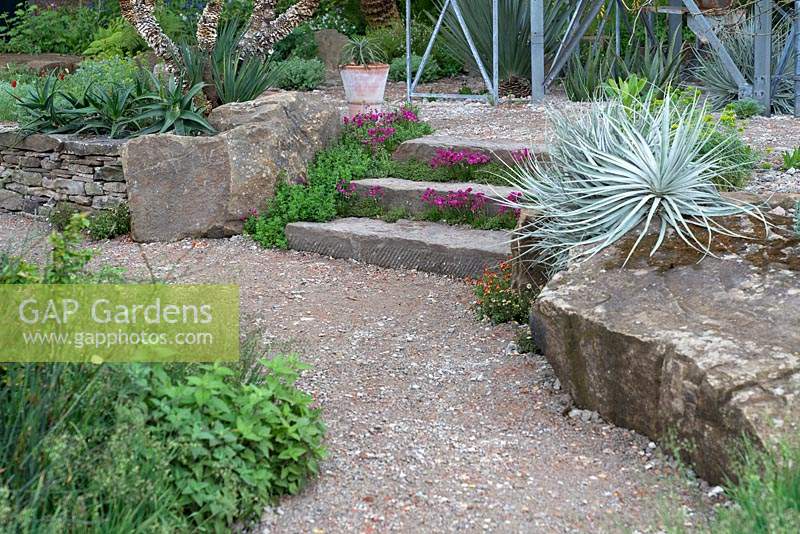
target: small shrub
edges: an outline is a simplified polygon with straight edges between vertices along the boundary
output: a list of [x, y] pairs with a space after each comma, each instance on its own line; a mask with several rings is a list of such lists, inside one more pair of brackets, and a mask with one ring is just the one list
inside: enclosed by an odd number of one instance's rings
[[792, 168], [796, 169], [800, 169], [800, 147], [782, 153], [783, 166], [783, 170], [788, 170]]
[[474, 286], [473, 291], [477, 299], [476, 304], [476, 313], [480, 319], [487, 318], [494, 324], [498, 324], [513, 321], [523, 324], [527, 323], [530, 307], [535, 295], [527, 288], [521, 291], [512, 287], [512, 266], [507, 262], [503, 262], [498, 271], [486, 269], [481, 278], [472, 281]]
[[50, 212], [48, 219], [53, 228], [59, 231], [63, 231], [69, 223], [74, 215], [81, 212], [76, 205], [70, 203], [58, 202]]
[[317, 58], [318, 46], [312, 28], [308, 23], [304, 23], [293, 30], [288, 36], [276, 43], [272, 59], [275, 61], [282, 61], [291, 58], [297, 58], [309, 60]]
[[325, 80], [325, 69], [323, 63], [318, 59], [304, 59], [295, 57], [278, 63], [277, 86], [284, 89], [293, 90], [309, 91], [317, 88]]
[[746, 98], [730, 103], [725, 107], [733, 113], [734, 113], [737, 119], [744, 120], [760, 114], [764, 111], [764, 106], [757, 101], [751, 98]]
[[171, 444], [176, 450], [169, 469], [174, 475], [174, 490], [185, 515], [199, 526], [207, 525], [216, 531], [223, 531], [239, 520], [247, 522], [257, 520], [265, 507], [277, 496], [297, 493], [309, 477], [318, 473], [319, 463], [325, 453], [322, 443], [325, 429], [311, 396], [298, 390], [294, 385], [301, 371], [308, 368], [293, 357], [278, 357], [261, 362], [266, 373], [253, 373], [254, 382], [242, 383], [232, 379], [235, 370], [220, 366], [201, 366], [198, 373], [177, 381], [155, 367], [145, 399], [149, 425], [157, 441]]
[[128, 207], [124, 203], [109, 209], [99, 211], [91, 216], [89, 220], [88, 232], [91, 238], [96, 240], [109, 239], [129, 233], [131, 221]]
[[516, 338], [515, 343], [520, 354], [532, 354], [537, 353], [539, 349], [533, 339], [530, 328], [526, 327], [520, 331]]
[[61, 87], [64, 92], [73, 96], [81, 96], [91, 87], [101, 89], [113, 86], [133, 86], [140, 77], [141, 68], [132, 58], [112, 57], [107, 59], [83, 60], [74, 73], [64, 77]]
[[98, 29], [93, 36], [93, 39], [82, 55], [99, 59], [107, 59], [117, 57], [131, 57], [148, 49], [146, 43], [138, 34], [133, 26], [120, 16], [110, 21], [109, 26]]
[[[398, 82], [406, 80], [406, 62], [404, 56], [393, 59], [390, 65], [389, 78], [392, 81]], [[429, 58], [424, 70], [420, 82], [431, 82], [440, 78], [441, 74], [439, 65], [435, 59]], [[412, 55], [412, 79], [416, 76], [422, 59], [420, 56]]]
[[45, 53], [80, 54], [89, 46], [96, 29], [103, 23], [104, 15], [101, 10], [85, 7], [42, 8], [33, 4], [26, 7], [18, 9], [10, 19], [5, 19], [0, 27], [0, 34], [5, 40], [1, 47], [4, 52], [27, 53], [34, 54]]

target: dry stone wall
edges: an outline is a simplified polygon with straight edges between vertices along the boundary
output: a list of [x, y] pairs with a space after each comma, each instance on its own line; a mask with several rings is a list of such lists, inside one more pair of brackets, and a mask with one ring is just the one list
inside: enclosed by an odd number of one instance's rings
[[80, 138], [73, 136], [34, 134], [22, 137], [16, 130], [0, 132], [0, 211], [19, 211], [41, 215], [47, 215], [56, 204], [66, 203], [82, 210], [103, 210], [127, 201], [127, 185], [121, 165], [120, 151], [126, 140], [94, 138]]

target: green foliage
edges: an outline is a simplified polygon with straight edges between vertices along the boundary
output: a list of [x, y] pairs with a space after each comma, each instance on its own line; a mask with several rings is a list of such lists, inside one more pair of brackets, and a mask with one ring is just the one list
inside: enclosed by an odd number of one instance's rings
[[[383, 27], [370, 29], [367, 33], [367, 37], [371, 39], [377, 47], [384, 51], [387, 60], [390, 64], [399, 58], [406, 58], [405, 25], [399, 21]], [[459, 59], [437, 38], [433, 48], [429, 61], [435, 61], [440, 70], [439, 76], [455, 76], [463, 70], [464, 63]], [[412, 55], [420, 57], [423, 55], [430, 38], [433, 29], [427, 20], [421, 17], [417, 17], [413, 21], [411, 28], [412, 50]]]
[[96, 240], [105, 239], [110, 239], [130, 232], [131, 222], [129, 209], [125, 203], [118, 206], [100, 211], [90, 216], [89, 221], [88, 232], [91, 238]]
[[317, 88], [325, 80], [325, 69], [323, 63], [318, 59], [303, 59], [295, 57], [279, 63], [276, 68], [277, 72], [277, 86], [283, 89], [309, 91]]
[[736, 482], [730, 481], [726, 484], [726, 493], [732, 505], [717, 508], [717, 514], [710, 527], [709, 532], [729, 534], [744, 532], [756, 534], [800, 532], [800, 447], [797, 443], [784, 441], [776, 445], [769, 451], [761, 450], [747, 442], [742, 451], [740, 460], [735, 468]]
[[12, 18], [4, 20], [0, 26], [0, 36], [5, 41], [1, 46], [3, 52], [26, 53], [42, 53], [81, 54], [89, 45], [96, 29], [102, 24], [104, 17], [102, 11], [86, 7], [63, 7], [52, 9], [44, 8], [34, 5], [29, 5], [17, 10]]
[[764, 106], [757, 101], [751, 98], [744, 98], [746, 99], [737, 100], [728, 104], [725, 108], [735, 114], [736, 118], [742, 120], [748, 119], [760, 114], [764, 111]]
[[610, 46], [605, 50], [598, 46], [585, 47], [584, 52], [574, 54], [567, 63], [564, 71], [563, 84], [567, 97], [572, 101], [590, 101], [599, 95], [605, 82], [613, 77], [615, 62], [613, 51]]
[[240, 58], [237, 45], [245, 29], [245, 25], [241, 22], [231, 21], [220, 28], [216, 45], [211, 58], [211, 65], [212, 79], [218, 96], [223, 104], [231, 102], [242, 102], [254, 99], [269, 88], [275, 86], [281, 73], [276, 70], [270, 60], [259, 57]]
[[517, 351], [521, 354], [534, 354], [540, 351], [539, 350], [531, 334], [530, 328], [527, 327], [520, 331], [515, 340], [515, 343], [517, 347]]
[[603, 90], [607, 97], [619, 100], [625, 107], [630, 107], [640, 100], [641, 97], [645, 92], [649, 83], [646, 79], [640, 78], [634, 74], [625, 79], [609, 79], [603, 86]]
[[194, 135], [215, 133], [215, 129], [209, 124], [203, 116], [202, 111], [195, 103], [195, 98], [203, 89], [203, 83], [196, 83], [184, 92], [180, 81], [171, 76], [165, 81], [158, 78], [149, 72], [151, 92], [142, 95], [135, 100], [141, 104], [138, 114], [131, 120], [138, 125], [151, 124], [138, 130], [136, 134], [143, 135], [153, 133], [164, 133], [173, 131], [178, 135]]
[[67, 226], [75, 214], [80, 213], [80, 211], [74, 204], [66, 202], [58, 202], [49, 213], [48, 218], [51, 225], [58, 231], [63, 231]]
[[356, 36], [350, 38], [343, 48], [341, 62], [345, 65], [356, 65], [363, 66], [382, 63], [387, 60], [386, 54], [370, 37], [364, 36]]
[[800, 146], [790, 151], [786, 151], [782, 153], [783, 169], [788, 170], [792, 168], [796, 169], [800, 169]]
[[83, 55], [99, 59], [107, 59], [120, 56], [131, 57], [148, 49], [147, 45], [132, 26], [122, 17], [113, 18], [107, 27], [102, 27], [95, 32], [92, 41], [84, 51]]
[[133, 86], [141, 76], [141, 68], [135, 60], [129, 58], [116, 57], [102, 60], [85, 60], [81, 63], [73, 74], [65, 76], [61, 84], [63, 92], [75, 96], [83, 95], [91, 87], [102, 89], [114, 86]]
[[[524, 195], [518, 206], [537, 214], [538, 218], [524, 233], [534, 244], [532, 249], [538, 260], [558, 270], [571, 261], [581, 261], [592, 257], [630, 232], [638, 236], [628, 255], [627, 261], [653, 226], [659, 229], [658, 237], [650, 252], [654, 255], [670, 229], [686, 244], [703, 254], [709, 254], [709, 241], [719, 235], [737, 236], [713, 220], [717, 217], [745, 213], [760, 217], [758, 208], [723, 198], [712, 181], [726, 170], [721, 155], [726, 148], [725, 141], [704, 153], [709, 129], [705, 109], [696, 102], [686, 107], [675, 104], [669, 91], [660, 103], [653, 89], [634, 107], [627, 107], [615, 100], [596, 104], [578, 118], [556, 113], [552, 118], [555, 135], [549, 164], [529, 160], [510, 173], [510, 180]], [[691, 229], [689, 225], [703, 235], [700, 239]]]
[[[389, 72], [389, 79], [393, 81], [406, 81], [406, 61], [404, 57], [398, 57], [391, 61]], [[438, 64], [435, 59], [430, 58], [425, 67], [420, 81], [424, 83], [433, 81], [441, 77], [441, 72]], [[412, 79], [416, 76], [422, 59], [420, 56], [412, 55]]]
[[290, 34], [275, 45], [272, 59], [280, 61], [295, 57], [303, 59], [313, 59], [317, 58], [318, 47], [315, 38], [314, 33], [309, 24], [304, 23], [293, 30]]
[[159, 442], [171, 444], [175, 452], [170, 468], [174, 475], [174, 490], [184, 514], [200, 527], [207, 525], [211, 530], [222, 531], [238, 520], [248, 522], [257, 520], [266, 505], [279, 495], [298, 493], [309, 476], [317, 474], [319, 461], [324, 455], [322, 440], [325, 431], [318, 409], [312, 407], [313, 397], [296, 389], [294, 384], [301, 371], [308, 368], [290, 356], [261, 361], [266, 374], [254, 373], [256, 383], [241, 383], [233, 380], [234, 370], [220, 366], [202, 366], [198, 373], [183, 380], [176, 380], [155, 368], [145, 398], [148, 411], [148, 425]]
[[704, 141], [700, 151], [700, 155], [714, 154], [718, 161], [718, 172], [712, 179], [713, 183], [722, 191], [731, 191], [740, 189], [747, 184], [759, 159], [759, 154], [742, 140], [740, 135], [741, 130], [736, 123], [735, 116], [731, 111], [724, 111], [720, 116], [719, 120], [715, 122], [711, 115], [706, 114], [705, 119], [706, 123]]
[[481, 278], [472, 281], [474, 294], [476, 298], [476, 313], [479, 319], [488, 318], [494, 325], [513, 321], [523, 324], [527, 323], [529, 311], [535, 295], [530, 289], [519, 290], [513, 287], [512, 268], [509, 263], [503, 262], [498, 270], [486, 269]]

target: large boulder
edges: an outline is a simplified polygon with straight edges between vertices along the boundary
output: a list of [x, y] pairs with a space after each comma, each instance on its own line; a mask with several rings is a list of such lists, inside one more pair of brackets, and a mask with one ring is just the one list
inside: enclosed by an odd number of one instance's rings
[[776, 229], [768, 235], [761, 224], [742, 217], [725, 221], [731, 228], [757, 236], [751, 240], [724, 238], [715, 240], [714, 251], [719, 257], [702, 258], [673, 235], [652, 259], [647, 255], [657, 236], [648, 236], [625, 268], [621, 266], [636, 237], [629, 237], [587, 261], [553, 277], [530, 312], [534, 338], [578, 406], [599, 412], [605, 419], [655, 438], [669, 437], [672, 432], [693, 446], [687, 451], [699, 474], [714, 483], [731, 473], [732, 458], [743, 434], [765, 447], [779, 436], [797, 436], [800, 422], [800, 239], [790, 230], [791, 218], [775, 216]]
[[341, 78], [339, 72], [339, 66], [342, 61], [342, 53], [348, 41], [348, 37], [334, 29], [322, 29], [314, 32], [314, 36], [318, 49], [318, 55], [325, 67], [326, 82], [341, 84]]
[[264, 95], [254, 101], [224, 105], [214, 110], [208, 120], [221, 132], [211, 137], [187, 137], [168, 134], [144, 136], [128, 142], [122, 152], [123, 169], [127, 181], [133, 238], [138, 241], [170, 241], [190, 237], [220, 237], [241, 232], [242, 222], [253, 208], [261, 208], [273, 196], [277, 182], [282, 178], [290, 179], [304, 174], [307, 166], [316, 153], [337, 138], [341, 123], [341, 104], [321, 95], [305, 93], [274, 93]]

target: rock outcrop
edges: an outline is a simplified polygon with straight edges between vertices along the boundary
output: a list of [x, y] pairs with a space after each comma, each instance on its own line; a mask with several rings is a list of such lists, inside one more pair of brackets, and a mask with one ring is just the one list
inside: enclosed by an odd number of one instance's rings
[[219, 106], [208, 119], [220, 133], [209, 137], [186, 137], [167, 134], [145, 136], [129, 141], [123, 151], [122, 162], [129, 189], [129, 204], [132, 220], [132, 237], [138, 241], [171, 241], [189, 237], [220, 237], [240, 233], [243, 220], [252, 209], [262, 209], [266, 201], [274, 195], [275, 186], [280, 179], [290, 179], [304, 174], [307, 166], [316, 153], [337, 137], [341, 126], [341, 103], [318, 94], [285, 92], [266, 94], [253, 101]]
[[773, 217], [776, 229], [768, 234], [756, 221], [742, 217], [727, 221], [731, 227], [756, 236], [753, 240], [717, 238], [713, 250], [718, 257], [702, 258], [674, 237], [666, 242], [652, 259], [647, 256], [656, 236], [647, 237], [626, 267], [620, 268], [635, 239], [629, 237], [583, 264], [576, 265], [552, 278], [530, 313], [534, 338], [579, 407], [597, 411], [604, 419], [639, 431], [655, 439], [675, 435], [693, 446], [687, 453], [700, 475], [714, 483], [731, 473], [733, 454], [743, 434], [765, 446], [781, 435], [798, 435], [800, 418], [800, 238], [792, 233], [789, 217]]

